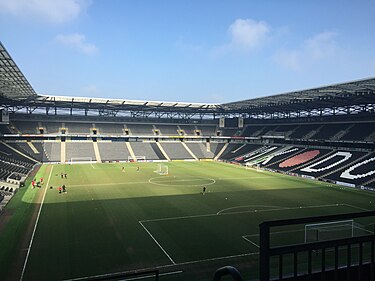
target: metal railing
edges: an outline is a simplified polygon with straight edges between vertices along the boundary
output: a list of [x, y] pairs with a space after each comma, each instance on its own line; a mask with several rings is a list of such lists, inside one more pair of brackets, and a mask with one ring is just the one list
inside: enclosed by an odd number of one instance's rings
[[[279, 246], [271, 247], [270, 238], [271, 228], [322, 222], [328, 222], [369, 217], [375, 216], [375, 211], [345, 214], [281, 220], [264, 222], [259, 225], [260, 229], [260, 256], [259, 260], [260, 266], [260, 281], [279, 280], [300, 280], [299, 277], [306, 276], [318, 275], [318, 279], [307, 279], [310, 280], [338, 280], [342, 281], [342, 274], [345, 270], [345, 280], [375, 280], [374, 259], [374, 249], [375, 235], [373, 231], [368, 235], [308, 243], [302, 243], [293, 245]], [[299, 256], [303, 253], [308, 255], [303, 262], [307, 265], [306, 272], [299, 272]], [[274, 257], [278, 264], [273, 277], [271, 279], [271, 265], [270, 260]], [[316, 252], [319, 252], [319, 257], [320, 269], [313, 268], [313, 253], [316, 262]], [[284, 267], [286, 254], [290, 259], [288, 266], [289, 273]], [[364, 244], [368, 248], [366, 262], [364, 259]], [[328, 250], [333, 251], [330, 262], [328, 262], [327, 256]], [[346, 259], [346, 265], [339, 265], [339, 259]], [[339, 252], [344, 249], [345, 257], [339, 256]], [[354, 258], [353, 251], [355, 246], [356, 255]]]

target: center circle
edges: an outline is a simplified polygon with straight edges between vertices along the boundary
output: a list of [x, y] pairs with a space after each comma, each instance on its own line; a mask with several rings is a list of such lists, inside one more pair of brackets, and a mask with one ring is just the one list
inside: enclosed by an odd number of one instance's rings
[[199, 177], [193, 176], [195, 177], [185, 176], [168, 176], [166, 177], [157, 177], [151, 178], [149, 179], [149, 183], [157, 185], [166, 186], [190, 186], [195, 187], [206, 186], [211, 185], [216, 183], [216, 180], [211, 178], [203, 177]]

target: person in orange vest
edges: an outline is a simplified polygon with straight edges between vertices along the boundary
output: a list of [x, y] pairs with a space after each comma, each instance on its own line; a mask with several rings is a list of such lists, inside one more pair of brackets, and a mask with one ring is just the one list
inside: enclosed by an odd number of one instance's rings
[[62, 191], [62, 187], [60, 185], [58, 188], [59, 193], [63, 192]]

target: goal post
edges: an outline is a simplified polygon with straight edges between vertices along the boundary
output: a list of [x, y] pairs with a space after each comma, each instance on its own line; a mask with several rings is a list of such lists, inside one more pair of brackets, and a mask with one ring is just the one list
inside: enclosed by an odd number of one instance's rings
[[93, 162], [93, 161], [92, 157], [72, 157], [69, 162], [72, 163], [82, 163]]
[[[349, 219], [351, 220], [346, 220], [329, 222], [321, 223], [309, 224], [305, 225], [305, 243], [332, 240], [337, 239], [354, 237], [354, 233], [356, 226], [353, 219]], [[363, 228], [357, 227], [361, 230]]]
[[169, 171], [169, 169], [167, 165], [162, 164], [158, 164], [157, 167], [156, 171], [154, 171], [160, 175], [168, 175]]
[[131, 157], [133, 156], [128, 156], [128, 162], [146, 162], [146, 156], [137, 156]]
[[260, 166], [259, 164], [249, 163], [251, 162], [246, 162], [245, 165], [245, 169], [254, 169], [258, 171], [262, 171], [260, 170]]

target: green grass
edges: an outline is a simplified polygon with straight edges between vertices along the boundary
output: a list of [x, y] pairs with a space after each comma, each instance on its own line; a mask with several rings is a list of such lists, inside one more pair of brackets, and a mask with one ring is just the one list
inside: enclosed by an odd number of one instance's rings
[[[32, 205], [31, 197], [37, 192], [47, 191], [25, 271], [24, 280], [62, 280], [116, 272], [157, 267], [163, 272], [184, 271], [178, 274], [165, 276], [160, 280], [211, 280], [216, 267], [230, 264], [238, 267], [246, 278], [255, 278], [258, 273], [258, 226], [261, 221], [288, 218], [354, 212], [364, 209], [374, 209], [370, 201], [375, 195], [368, 192], [330, 186], [326, 184], [283, 175], [244, 169], [237, 166], [215, 162], [169, 162], [169, 175], [161, 176], [154, 172], [157, 163], [137, 163], [54, 165], [51, 175], [44, 168], [39, 172], [53, 189], [29, 189], [12, 201], [25, 205]], [[304, 232], [299, 228], [271, 235], [273, 246], [301, 242]], [[56, 187], [65, 183], [68, 193], [59, 195]], [[61, 179], [60, 172], [68, 173], [68, 179]], [[209, 190], [205, 195], [201, 194], [203, 184]], [[125, 172], [120, 171], [125, 165]], [[136, 171], [138, 165], [141, 171]]]

